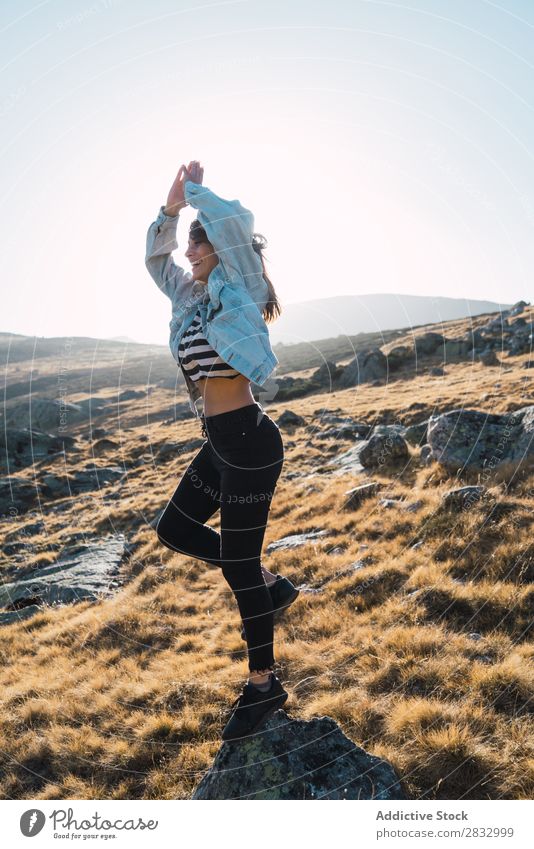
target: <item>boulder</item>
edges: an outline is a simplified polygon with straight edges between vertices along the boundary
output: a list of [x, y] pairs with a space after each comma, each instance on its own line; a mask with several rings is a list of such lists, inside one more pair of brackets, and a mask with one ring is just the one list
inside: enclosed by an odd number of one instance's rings
[[75, 441], [72, 436], [62, 435], [58, 436], [33, 429], [5, 427], [4, 436], [0, 449], [0, 471], [10, 473], [18, 469], [37, 463], [50, 455], [64, 452], [68, 453], [74, 449]]
[[403, 345], [394, 346], [388, 353], [387, 356], [388, 369], [391, 371], [395, 371], [407, 363], [413, 363], [414, 359], [414, 352], [413, 348]]
[[424, 421], [410, 425], [404, 428], [401, 434], [406, 441], [410, 444], [416, 446], [426, 443], [427, 437], [428, 419], [424, 420]]
[[530, 304], [524, 300], [520, 300], [514, 304], [512, 308], [510, 308], [509, 313], [510, 316], [515, 316], [523, 312], [525, 308]]
[[409, 450], [406, 442], [400, 433], [391, 430], [386, 433], [374, 433], [362, 446], [359, 453], [359, 459], [364, 468], [374, 468], [404, 463], [408, 461], [409, 457]]
[[534, 406], [528, 406], [511, 413], [500, 414], [490, 414], [475, 410], [458, 409], [430, 418], [427, 434], [428, 443], [431, 447], [432, 458], [450, 470], [455, 472], [465, 468], [480, 470], [486, 469], [490, 470], [511, 464], [515, 467], [529, 468], [534, 458]]
[[282, 414], [278, 417], [277, 422], [278, 426], [283, 428], [288, 427], [292, 428], [306, 425], [306, 420], [301, 416], [297, 414], [290, 410], [284, 410]]
[[237, 741], [230, 741], [222, 744], [211, 767], [203, 777], [192, 796], [193, 800], [281, 799], [310, 800], [359, 800], [363, 799], [388, 800], [407, 799], [406, 794], [394, 769], [388, 762], [370, 754], [350, 740], [331, 717], [315, 717], [308, 721], [290, 717], [281, 709], [273, 714], [257, 733]]
[[343, 370], [343, 367], [337, 366], [335, 362], [331, 361], [326, 361], [317, 369], [312, 374], [310, 379], [319, 386], [327, 388], [330, 388], [335, 380], [340, 376]]
[[336, 385], [340, 388], [347, 388], [355, 386], [365, 382], [370, 382], [376, 379], [383, 379], [387, 373], [387, 358], [379, 348], [365, 351], [358, 353], [345, 367]]
[[444, 360], [446, 362], [455, 359], [464, 357], [472, 351], [473, 345], [471, 339], [461, 338], [455, 338], [453, 339], [446, 339], [443, 352]]
[[480, 353], [478, 358], [483, 365], [488, 366], [500, 365], [500, 361], [497, 357], [495, 350], [491, 349], [486, 349]]
[[[441, 334], [434, 332], [428, 332], [414, 337], [414, 346], [417, 356], [418, 357], [430, 355], [436, 352], [441, 353], [444, 344], [446, 340]], [[439, 347], [440, 351], [437, 350]]]

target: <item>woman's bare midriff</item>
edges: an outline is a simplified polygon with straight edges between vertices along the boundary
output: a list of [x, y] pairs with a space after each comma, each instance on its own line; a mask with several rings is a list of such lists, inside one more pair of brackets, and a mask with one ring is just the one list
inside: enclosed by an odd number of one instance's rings
[[251, 381], [243, 375], [232, 378], [200, 378], [197, 384], [203, 397], [204, 416], [211, 416], [226, 412], [251, 404], [256, 402], [251, 390]]

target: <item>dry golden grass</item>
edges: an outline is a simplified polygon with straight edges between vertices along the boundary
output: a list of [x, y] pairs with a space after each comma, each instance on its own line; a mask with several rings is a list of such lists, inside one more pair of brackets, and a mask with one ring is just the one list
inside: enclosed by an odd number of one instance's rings
[[[330, 535], [298, 549], [276, 552], [264, 559], [269, 568], [321, 592], [303, 593], [276, 629], [275, 651], [290, 698], [287, 707], [293, 717], [332, 716], [355, 742], [394, 764], [408, 792], [419, 798], [531, 798], [534, 792], [533, 661], [532, 625], [534, 616], [533, 558], [534, 476], [488, 483], [490, 496], [467, 512], [445, 513], [440, 506], [441, 493], [458, 483], [437, 466], [419, 467], [415, 456], [402, 472], [369, 476], [383, 484], [379, 495], [422, 504], [417, 512], [379, 508], [375, 498], [351, 512], [342, 509], [345, 492], [368, 476], [318, 474], [316, 470], [330, 458], [303, 427], [286, 436], [286, 460], [273, 505], [265, 543], [293, 533], [324, 527]], [[121, 463], [121, 457], [146, 456], [148, 462], [131, 470], [121, 500], [77, 499], [59, 518], [45, 515], [46, 533], [36, 540], [29, 561], [49, 562], [49, 552], [61, 549], [65, 522], [71, 530], [123, 530], [139, 544], [121, 591], [110, 600], [46, 610], [28, 621], [2, 628], [1, 794], [3, 798], [187, 799], [218, 751], [224, 713], [243, 683], [247, 668], [236, 605], [219, 571], [162, 547], [148, 523], [170, 496], [197, 449], [187, 444], [200, 436], [193, 421], [150, 425], [147, 444], [138, 440], [148, 429], [130, 427], [125, 411], [119, 449], [102, 450], [104, 461]], [[274, 420], [287, 408], [320, 422], [319, 410], [333, 408], [358, 420], [382, 417], [387, 407], [391, 421], [461, 406], [502, 412], [532, 403], [521, 367], [524, 357], [515, 357], [496, 368], [465, 364], [447, 365], [447, 379], [424, 376], [268, 406]], [[159, 446], [179, 441], [185, 448], [165, 461], [154, 460]], [[171, 403], [164, 390], [150, 398], [155, 409]], [[287, 479], [294, 470], [304, 476]]]

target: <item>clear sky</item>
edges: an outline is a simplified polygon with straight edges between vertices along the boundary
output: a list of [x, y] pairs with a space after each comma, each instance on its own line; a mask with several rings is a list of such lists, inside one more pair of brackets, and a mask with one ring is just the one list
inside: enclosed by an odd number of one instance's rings
[[[0, 6], [0, 29], [2, 38], [0, 196], [3, 292], [1, 331], [40, 335], [130, 336], [141, 342], [167, 342], [170, 303], [157, 289], [144, 266], [146, 229], [153, 221], [182, 162], [198, 158], [204, 166], [204, 183], [225, 198], [237, 198], [255, 214], [255, 229], [268, 238], [268, 268], [282, 304], [332, 295], [384, 292], [489, 299], [502, 303], [531, 299], [534, 258], [534, 84], [534, 2], [528, 0], [242, 0], [5, 0]], [[190, 268], [182, 254], [193, 209], [181, 214], [176, 261]]]

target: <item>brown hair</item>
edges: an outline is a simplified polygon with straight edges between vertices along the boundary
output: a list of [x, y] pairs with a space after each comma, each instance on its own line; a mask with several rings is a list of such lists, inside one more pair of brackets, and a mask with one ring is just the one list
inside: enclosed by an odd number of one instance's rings
[[[253, 233], [251, 246], [260, 258], [262, 265], [263, 277], [268, 287], [268, 300], [262, 312], [263, 317], [266, 323], [271, 322], [280, 316], [281, 312], [281, 306], [271, 281], [267, 273], [263, 252], [267, 246], [267, 239], [261, 234], [257, 233]], [[191, 240], [195, 242], [204, 242], [211, 244], [204, 229], [197, 218], [191, 222], [189, 233]]]

